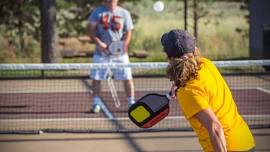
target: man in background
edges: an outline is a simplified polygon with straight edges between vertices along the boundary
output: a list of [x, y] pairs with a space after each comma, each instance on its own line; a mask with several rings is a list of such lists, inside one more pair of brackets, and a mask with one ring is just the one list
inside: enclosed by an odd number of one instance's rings
[[[131, 38], [132, 34], [133, 24], [130, 14], [127, 10], [123, 8], [118, 5], [118, 0], [103, 0], [104, 5], [97, 7], [91, 14], [88, 19], [89, 23], [88, 26], [91, 39], [95, 42], [96, 46], [94, 53], [93, 60], [94, 63], [129, 63], [128, 48]], [[107, 79], [108, 75], [105, 68], [103, 69], [92, 69], [90, 77], [93, 79], [93, 103], [92, 112], [96, 113], [100, 111], [101, 107], [101, 100], [100, 96], [101, 84], [101, 80]], [[131, 70], [130, 68], [124, 68], [120, 69], [114, 69], [112, 70], [114, 78], [117, 80], [123, 80], [129, 106], [135, 102], [134, 96], [134, 87]], [[110, 44], [117, 41], [123, 41], [123, 53], [116, 56], [113, 55], [108, 48], [109, 48]]]

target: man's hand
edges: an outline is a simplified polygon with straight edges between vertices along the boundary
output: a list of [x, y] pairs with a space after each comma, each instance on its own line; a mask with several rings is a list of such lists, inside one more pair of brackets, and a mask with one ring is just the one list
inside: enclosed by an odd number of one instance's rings
[[109, 54], [110, 54], [109, 50], [108, 49], [108, 45], [99, 39], [96, 35], [97, 26], [98, 22], [96, 22], [92, 21], [88, 23], [88, 29], [90, 38], [100, 47], [102, 52], [108, 55]]
[[110, 51], [108, 49], [108, 45], [105, 43], [101, 41], [99, 41], [98, 44], [100, 47], [102, 52], [106, 54], [107, 55], [111, 54], [110, 53]]
[[129, 45], [126, 41], [124, 44], [124, 49], [125, 53], [128, 53], [128, 49]]
[[124, 35], [124, 40], [123, 38], [124, 42], [124, 50], [127, 54], [128, 53], [128, 49], [131, 39], [132, 35], [132, 31], [127, 31]]

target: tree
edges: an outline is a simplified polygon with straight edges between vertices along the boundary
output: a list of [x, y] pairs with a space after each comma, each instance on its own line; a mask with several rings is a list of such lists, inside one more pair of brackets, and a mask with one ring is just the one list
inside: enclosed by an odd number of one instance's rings
[[0, 3], [0, 27], [1, 35], [6, 39], [8, 40], [10, 45], [15, 45], [18, 49], [17, 53], [19, 54], [23, 54], [24, 56], [28, 56], [31, 54], [30, 49], [26, 48], [31, 45], [32, 41], [27, 41], [27, 37], [32, 37], [36, 39], [38, 39], [40, 33], [39, 30], [40, 25], [39, 20], [39, 16], [40, 16], [39, 12], [38, 5], [39, 2], [35, 0], [1, 0]]
[[188, 10], [188, 0], [184, 0], [184, 29], [187, 30], [188, 20], [188, 12], [187, 14]]
[[55, 0], [41, 0], [40, 6], [41, 16], [41, 32], [42, 30], [41, 42], [42, 62], [45, 63], [52, 63], [57, 62], [58, 55], [57, 46], [57, 39], [56, 20], [56, 15]]
[[[199, 1], [197, 0], [193, 0], [193, 32], [196, 39], [198, 39], [198, 30], [199, 30], [198, 28], [199, 20], [204, 17], [208, 15], [209, 12], [208, 9], [203, 7], [204, 6], [199, 5]], [[207, 0], [203, 1], [206, 5], [207, 6], [211, 5], [212, 3], [213, 5], [214, 0]]]
[[[78, 1], [70, 0], [49, 0], [47, 1], [43, 0], [0, 0], [0, 33], [2, 37], [5, 37], [10, 44], [15, 46], [17, 55], [22, 58], [29, 58], [37, 48], [32, 48], [32, 43], [37, 43], [42, 40], [41, 48], [48, 51], [41, 51], [42, 57], [42, 62], [57, 62], [57, 57], [58, 52], [56, 52], [57, 37], [58, 35], [62, 37], [76, 36], [87, 33], [85, 27], [87, 23], [87, 18], [90, 13], [94, 8], [102, 3], [102, 0], [82, 0]], [[120, 0], [121, 3], [130, 2], [136, 3], [141, 0]], [[44, 31], [41, 35], [41, 28], [43, 32]]]

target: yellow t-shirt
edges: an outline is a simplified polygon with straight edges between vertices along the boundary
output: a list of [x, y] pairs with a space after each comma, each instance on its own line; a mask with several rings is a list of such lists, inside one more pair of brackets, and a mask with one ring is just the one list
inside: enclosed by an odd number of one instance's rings
[[214, 64], [209, 60], [205, 58], [201, 58], [201, 68], [199, 71], [197, 79], [189, 81], [185, 87], [178, 88], [177, 94], [177, 98], [180, 104], [182, 110], [185, 116], [198, 136], [199, 137], [199, 141], [205, 152], [206, 151], [213, 151], [212, 145], [206, 129], [199, 121], [194, 115], [204, 109], [210, 108], [213, 111], [223, 127], [228, 151], [246, 151], [254, 147], [255, 143], [252, 135], [248, 127], [248, 126], [238, 112], [237, 108], [231, 93], [225, 81]]

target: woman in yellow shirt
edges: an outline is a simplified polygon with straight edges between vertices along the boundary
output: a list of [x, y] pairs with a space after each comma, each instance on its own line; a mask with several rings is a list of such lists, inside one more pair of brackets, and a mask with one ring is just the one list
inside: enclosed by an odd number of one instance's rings
[[161, 40], [164, 50], [168, 57], [169, 65], [167, 68], [167, 77], [175, 83], [172, 87], [172, 96], [177, 98], [184, 115], [197, 135], [200, 143], [204, 151], [208, 152], [209, 151], [223, 152], [230, 151], [247, 151], [251, 152], [254, 151], [255, 144], [254, 139], [244, 119], [240, 116], [230, 90], [225, 81], [214, 64], [209, 60], [200, 56], [199, 51], [195, 46], [195, 39], [187, 31], [176, 29], [163, 34]]

